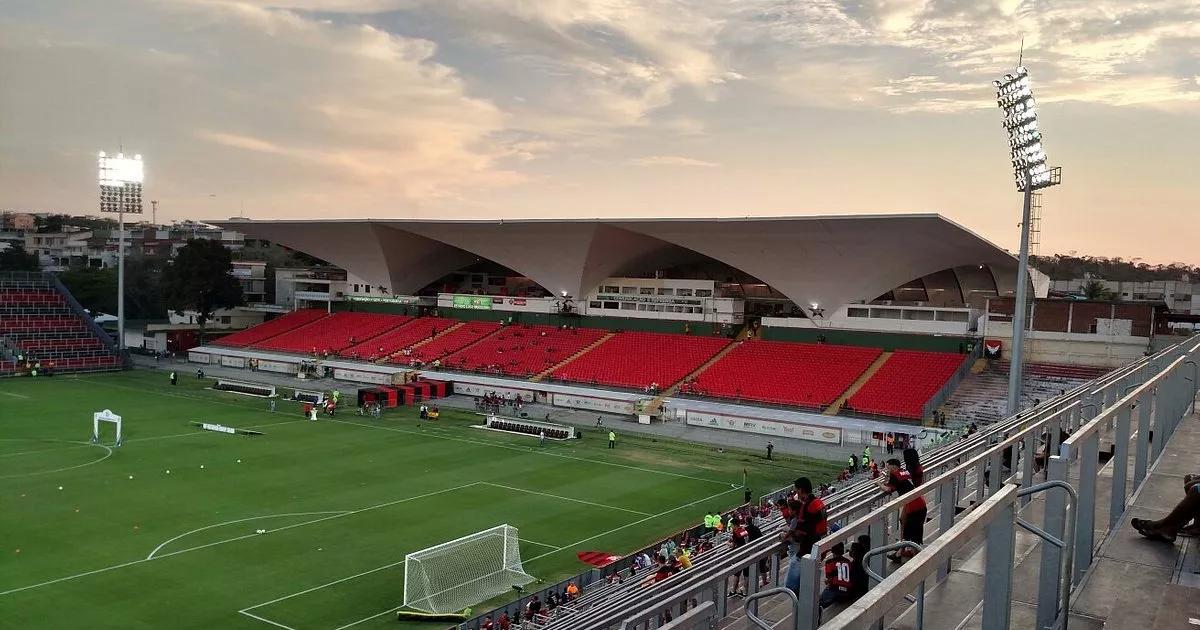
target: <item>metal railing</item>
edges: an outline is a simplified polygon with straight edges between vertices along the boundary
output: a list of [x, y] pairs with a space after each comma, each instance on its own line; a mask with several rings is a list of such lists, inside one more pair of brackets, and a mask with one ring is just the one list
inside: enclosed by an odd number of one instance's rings
[[[929, 455], [925, 464], [926, 481], [917, 491], [928, 500], [936, 525], [932, 546], [916, 556], [920, 562], [909, 572], [911, 561], [896, 573], [902, 577], [930, 567], [939, 582], [950, 572], [950, 553], [931, 553], [938, 545], [953, 546], [959, 532], [987, 527], [976, 513], [997, 508], [994, 500], [1010, 483], [1030, 488], [1043, 460], [1050, 481], [1067, 483], [1067, 464], [1079, 462], [1078, 518], [1074, 528], [1074, 575], [1080, 577], [1090, 564], [1094, 541], [1095, 483], [1099, 462], [1098, 442], [1101, 428], [1111, 420], [1119, 443], [1129, 433], [1128, 421], [1135, 408], [1140, 414], [1133, 459], [1135, 485], [1145, 479], [1145, 471], [1185, 412], [1193, 396], [1195, 380], [1187, 378], [1200, 351], [1200, 341], [1190, 340], [1125, 366], [963, 440]], [[760, 588], [758, 562], [769, 560], [766, 586], [779, 586], [782, 567], [779, 543], [766, 538], [729, 553], [718, 565], [679, 575], [618, 606], [581, 613], [573, 629], [598, 630], [614, 627], [652, 628], [663, 613], [683, 608], [693, 601], [712, 601], [721, 616], [731, 611], [724, 585], [727, 576], [745, 570], [751, 574], [748, 602]], [[797, 560], [800, 596], [793, 623], [775, 627], [807, 630], [818, 628], [822, 553], [865, 533], [878, 545], [886, 542], [896, 527], [895, 514], [902, 505], [916, 498], [912, 493], [889, 500], [870, 482], [837, 492], [838, 504], [830, 509], [830, 521], [843, 526], [821, 540]], [[1063, 611], [1062, 555], [1059, 546], [1043, 544], [1039, 582], [1038, 628], [1052, 627]], [[1066, 492], [1047, 492], [1044, 521], [1038, 533], [1058, 542], [1068, 541]], [[1011, 532], [1014, 524], [1033, 525], [1016, 521], [1015, 512], [1030, 501], [1026, 492], [1014, 492], [1002, 526]], [[885, 580], [871, 592], [900, 588], [889, 576], [882, 557], [875, 557], [870, 567]], [[1114, 465], [1127, 469], [1128, 439], [1124, 446], [1114, 446]], [[1007, 601], [1003, 613], [989, 619], [988, 628], [1008, 627]], [[1112, 504], [1122, 506], [1109, 522], [1116, 522], [1124, 508], [1124, 483], [1119, 484], [1121, 497], [1111, 497]], [[1060, 446], [1060, 430], [1072, 433]], [[912, 590], [902, 590], [887, 597], [902, 597]], [[985, 610], [998, 606], [985, 598]], [[1001, 589], [989, 578], [989, 588]], [[1149, 439], [1151, 425], [1157, 438]]]

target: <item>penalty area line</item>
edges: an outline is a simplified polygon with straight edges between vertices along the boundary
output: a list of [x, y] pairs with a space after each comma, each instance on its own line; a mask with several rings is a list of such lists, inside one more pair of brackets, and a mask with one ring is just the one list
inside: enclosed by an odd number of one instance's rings
[[294, 628], [274, 621], [264, 617], [248, 612], [245, 610], [240, 610], [239, 613], [247, 616], [262, 622], [264, 622], [273, 626], [287, 630], [295, 630]]

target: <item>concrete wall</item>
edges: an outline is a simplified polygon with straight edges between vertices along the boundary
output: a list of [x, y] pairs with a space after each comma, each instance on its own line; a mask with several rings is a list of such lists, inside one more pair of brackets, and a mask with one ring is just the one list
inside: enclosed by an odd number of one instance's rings
[[[1111, 335], [1105, 336], [1090, 334], [1029, 331], [1026, 336], [1027, 362], [1048, 363], [1116, 368], [1142, 357], [1149, 346], [1149, 339], [1145, 337]], [[1006, 349], [1011, 348], [1012, 336], [1012, 322], [990, 321], [986, 329], [986, 339], [1001, 339]]]

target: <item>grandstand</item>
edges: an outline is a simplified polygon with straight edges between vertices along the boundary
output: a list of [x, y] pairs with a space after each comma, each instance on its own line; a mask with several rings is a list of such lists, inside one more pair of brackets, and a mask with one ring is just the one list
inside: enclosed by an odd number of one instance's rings
[[883, 350], [874, 348], [751, 340], [742, 343], [698, 376], [684, 388], [683, 393], [817, 409], [828, 406], [871, 366]]
[[445, 366], [455, 369], [523, 377], [533, 375], [550, 368], [572, 355], [595, 342], [605, 335], [605, 331], [585, 328], [562, 328], [551, 326], [522, 326], [505, 327], [447, 357], [443, 362]]
[[415, 344], [427, 340], [458, 322], [453, 320], [437, 317], [421, 317], [403, 322], [396, 328], [382, 335], [346, 348], [339, 352], [339, 356], [374, 361], [385, 359]]
[[362, 341], [368, 341], [407, 322], [410, 318], [376, 313], [337, 312], [272, 336], [249, 345], [253, 348], [295, 353], [316, 354], [334, 354]]
[[643, 389], [655, 383], [660, 389], [668, 388], [696, 370], [731, 343], [728, 339], [647, 332], [622, 332], [611, 337], [593, 349], [554, 371], [551, 376], [561, 380], [626, 388]]
[[65, 372], [119, 369], [123, 364], [112, 339], [97, 326], [53, 275], [39, 273], [6, 272], [0, 275], [0, 375], [26, 372], [39, 366], [42, 371]]
[[876, 373], [856, 392], [847, 399], [846, 406], [854, 411], [917, 420], [927, 416], [927, 405], [936, 394], [943, 389], [964, 363], [964, 356], [956, 354], [910, 351], [896, 351], [887, 359]]
[[324, 318], [329, 315], [325, 311], [317, 309], [298, 309], [245, 330], [227, 335], [213, 342], [213, 346], [246, 347], [265, 341], [282, 334]]
[[411, 352], [403, 356], [394, 355], [389, 362], [408, 365], [430, 364], [441, 361], [451, 354], [476, 342], [492, 334], [501, 328], [501, 324], [494, 322], [472, 321], [452, 324], [448, 328], [440, 330], [435, 326], [430, 331], [431, 338], [426, 341], [415, 344], [406, 349]]

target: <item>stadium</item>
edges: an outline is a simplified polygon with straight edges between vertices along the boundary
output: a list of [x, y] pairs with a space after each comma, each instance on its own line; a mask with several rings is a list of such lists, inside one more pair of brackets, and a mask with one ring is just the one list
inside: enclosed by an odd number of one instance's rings
[[[937, 214], [734, 219], [436, 221], [432, 220], [216, 221], [216, 225], [304, 253], [327, 264], [292, 276], [277, 291], [286, 306], [264, 322], [164, 356], [128, 356], [51, 273], [6, 273], [0, 280], [6, 430], [0, 464], [7, 495], [2, 527], [12, 548], [0, 575], [0, 614], [18, 627], [61, 627], [83, 617], [100, 627], [373, 628], [747, 628], [983, 627], [1064, 627], [1098, 620], [1072, 612], [1072, 602], [1100, 596], [1104, 573], [1155, 562], [1162, 570], [1142, 576], [1168, 611], [1187, 599], [1194, 546], [1169, 555], [1132, 540], [1127, 516], [1164, 516], [1178, 493], [1154, 490], [1182, 475], [1197, 434], [1193, 411], [1200, 341], [1166, 335], [1153, 307], [1050, 299], [1040, 273], [1026, 279], [1033, 295], [1018, 414], [1005, 407], [1017, 261], [1011, 254]], [[820, 529], [794, 514], [823, 504]], [[1130, 628], [1119, 609], [1097, 623]], [[839, 561], [857, 577], [837, 582]]]

